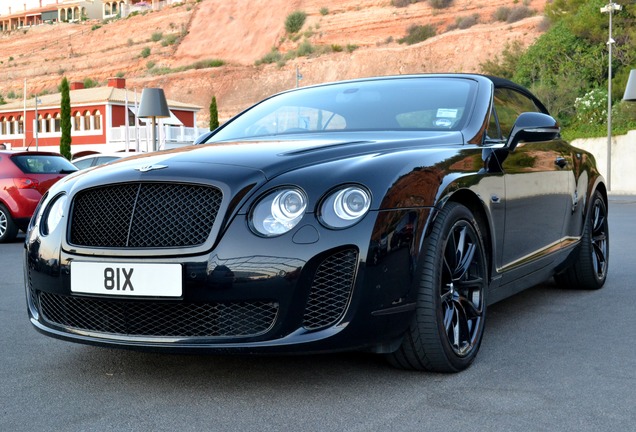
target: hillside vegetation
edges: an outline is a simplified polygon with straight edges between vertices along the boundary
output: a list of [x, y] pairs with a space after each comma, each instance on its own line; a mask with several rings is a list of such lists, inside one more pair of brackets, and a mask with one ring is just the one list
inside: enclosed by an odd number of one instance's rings
[[[233, 2], [222, 0], [190, 0], [180, 5], [109, 22], [87, 21], [75, 24], [63, 23], [19, 30], [0, 36], [0, 96], [8, 101], [21, 98], [26, 78], [28, 98], [38, 94], [55, 92], [62, 78], [102, 86], [110, 76], [126, 77], [128, 89], [139, 91], [146, 86], [164, 87], [168, 97], [202, 106], [197, 123], [207, 125], [207, 109], [213, 96], [218, 100], [219, 117], [224, 120], [266, 96], [295, 86], [297, 69], [302, 76], [299, 85], [376, 75], [430, 72], [484, 72], [487, 67], [509, 62], [515, 71], [534, 48], [525, 50], [549, 28], [547, 35], [558, 25], [556, 7], [573, 9], [587, 2], [580, 0], [554, 0], [549, 8], [551, 22], [544, 18], [545, 0], [421, 0], [256, 0]], [[549, 81], [540, 74], [531, 79], [508, 72], [512, 77], [551, 97], [550, 90], [541, 88], [542, 84], [553, 86], [560, 80]], [[289, 16], [298, 13], [303, 16], [298, 28], [288, 28]], [[571, 88], [564, 93], [580, 96], [577, 89]], [[599, 26], [608, 18], [598, 13]], [[603, 59], [601, 54], [596, 56], [600, 65]]]
[[[600, 13], [600, 8], [606, 4], [606, 0], [555, 0], [546, 7], [546, 15], [550, 21], [550, 27], [526, 50], [518, 49], [513, 41], [496, 60], [486, 62], [482, 66], [485, 72], [507, 77], [527, 86], [545, 102], [550, 110], [564, 125], [569, 126], [569, 138], [596, 136], [605, 136], [607, 132], [608, 55], [609, 21], [607, 14]], [[636, 128], [636, 104], [621, 101], [631, 68], [636, 68], [636, 30], [634, 26], [636, 5], [623, 5], [623, 10], [614, 14], [612, 34], [613, 43], [612, 69], [613, 131], [620, 133]]]

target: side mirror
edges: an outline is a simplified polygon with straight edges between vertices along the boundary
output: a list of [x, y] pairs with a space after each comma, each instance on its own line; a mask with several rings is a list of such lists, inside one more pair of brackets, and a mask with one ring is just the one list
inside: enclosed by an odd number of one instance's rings
[[519, 115], [509, 135], [506, 147], [512, 152], [520, 141], [533, 142], [550, 141], [560, 136], [560, 128], [556, 120], [552, 117], [546, 114], [533, 112], [526, 112]]

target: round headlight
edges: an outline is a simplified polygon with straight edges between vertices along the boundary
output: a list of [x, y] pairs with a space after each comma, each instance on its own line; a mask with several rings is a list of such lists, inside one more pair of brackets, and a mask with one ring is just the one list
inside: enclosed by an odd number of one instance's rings
[[332, 193], [324, 199], [321, 208], [321, 219], [324, 224], [331, 228], [345, 228], [354, 224], [362, 218], [369, 210], [371, 203], [371, 197], [369, 192], [365, 189], [359, 186], [347, 186]]
[[43, 216], [44, 222], [41, 226], [41, 231], [42, 235], [47, 235], [54, 230], [59, 224], [65, 215], [65, 211], [67, 200], [67, 195], [60, 195], [53, 200], [48, 206], [45, 210]]
[[307, 205], [307, 201], [306, 196], [302, 190], [295, 188], [287, 188], [272, 192], [261, 199], [255, 206], [251, 214], [250, 224], [257, 233], [264, 236], [272, 236], [281, 235], [291, 230], [298, 224], [305, 212]]

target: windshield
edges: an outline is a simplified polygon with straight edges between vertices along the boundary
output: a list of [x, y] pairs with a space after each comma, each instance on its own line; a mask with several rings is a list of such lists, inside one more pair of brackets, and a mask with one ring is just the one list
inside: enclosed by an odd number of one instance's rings
[[295, 90], [274, 96], [258, 104], [232, 120], [209, 138], [208, 142], [285, 134], [326, 132], [343, 130], [356, 131], [420, 130], [425, 131], [456, 131], [462, 128], [471, 110], [477, 84], [473, 80], [441, 77], [405, 77], [401, 78], [339, 83]]

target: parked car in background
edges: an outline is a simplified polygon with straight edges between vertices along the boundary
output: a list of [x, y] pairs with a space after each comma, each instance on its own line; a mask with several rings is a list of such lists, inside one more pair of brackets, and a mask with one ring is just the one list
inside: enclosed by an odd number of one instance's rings
[[122, 158], [134, 155], [139, 153], [121, 152], [116, 153], [98, 153], [80, 157], [71, 161], [79, 170], [84, 169], [104, 164], [110, 162], [118, 160]]
[[19, 230], [25, 230], [34, 211], [44, 193], [57, 181], [68, 174], [77, 171], [76, 167], [58, 153], [39, 151], [22, 151], [0, 150], [0, 243], [12, 241], [16, 237]]
[[28, 230], [26, 241], [26, 293], [30, 322], [45, 335], [80, 343], [151, 350], [251, 353], [362, 350], [385, 354], [396, 367], [453, 373], [469, 367], [479, 351], [489, 305], [552, 277], [562, 286], [589, 290], [602, 288], [608, 271], [609, 246], [607, 190], [592, 155], [563, 141], [558, 124], [532, 92], [508, 80], [472, 74], [437, 74], [370, 78], [304, 87], [283, 92], [254, 105], [203, 138], [198, 145], [126, 159], [65, 178], [50, 190]]

